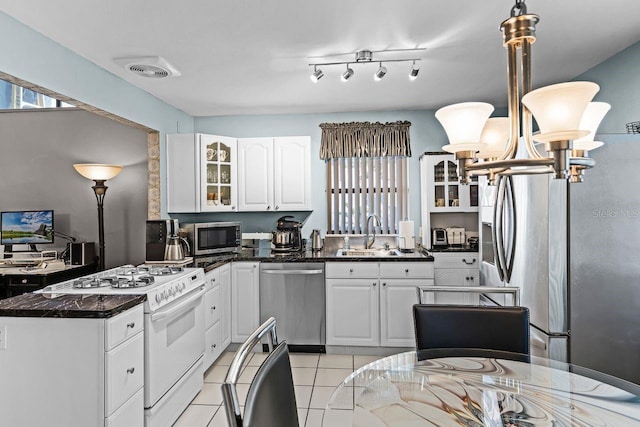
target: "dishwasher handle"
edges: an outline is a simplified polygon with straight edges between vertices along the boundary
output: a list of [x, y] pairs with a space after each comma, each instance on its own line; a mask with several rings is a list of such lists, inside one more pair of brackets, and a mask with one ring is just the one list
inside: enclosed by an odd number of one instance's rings
[[323, 274], [323, 269], [311, 269], [289, 270], [265, 269], [260, 272], [265, 274], [284, 275], [310, 275]]

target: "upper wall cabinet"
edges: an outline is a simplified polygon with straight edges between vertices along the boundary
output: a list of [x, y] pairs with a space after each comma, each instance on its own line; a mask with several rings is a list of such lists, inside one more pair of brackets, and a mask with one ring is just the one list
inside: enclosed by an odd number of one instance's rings
[[202, 134], [172, 134], [167, 136], [167, 212], [172, 213], [238, 211], [284, 211], [311, 210], [310, 159], [310, 137], [239, 138]]
[[167, 212], [190, 212], [237, 211], [237, 139], [229, 137], [201, 134], [172, 134], [167, 136]]
[[478, 185], [477, 176], [472, 176], [472, 182], [468, 185], [459, 184], [456, 161], [454, 155], [448, 154], [431, 154], [421, 156], [421, 183], [426, 204], [425, 209], [431, 212], [478, 212]]
[[238, 206], [240, 211], [282, 211], [311, 210], [310, 159], [310, 137], [306, 136], [299, 137], [251, 138], [238, 139]]

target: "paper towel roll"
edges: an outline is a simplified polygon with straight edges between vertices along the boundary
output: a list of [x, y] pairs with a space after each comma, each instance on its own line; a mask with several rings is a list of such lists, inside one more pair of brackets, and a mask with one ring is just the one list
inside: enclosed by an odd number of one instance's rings
[[414, 221], [400, 221], [399, 224], [399, 235], [402, 236], [408, 237], [409, 236], [413, 236], [414, 234]]

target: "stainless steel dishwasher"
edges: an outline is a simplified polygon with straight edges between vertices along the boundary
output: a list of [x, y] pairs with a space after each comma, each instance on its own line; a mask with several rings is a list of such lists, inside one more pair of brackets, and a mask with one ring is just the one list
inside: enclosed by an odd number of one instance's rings
[[260, 263], [260, 321], [263, 322], [272, 316], [276, 319], [276, 330], [279, 341], [286, 340], [291, 351], [306, 352], [326, 352], [325, 343], [326, 336], [325, 321], [325, 294], [324, 263], [301, 263], [297, 262], [281, 263], [264, 263]]

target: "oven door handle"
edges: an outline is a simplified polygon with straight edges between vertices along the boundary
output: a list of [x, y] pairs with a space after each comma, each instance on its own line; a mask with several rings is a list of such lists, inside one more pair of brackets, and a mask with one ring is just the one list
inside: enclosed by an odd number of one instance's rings
[[320, 269], [297, 270], [281, 270], [269, 269], [261, 270], [261, 273], [269, 274], [286, 275], [309, 275], [322, 274], [324, 270]]
[[202, 285], [197, 292], [187, 298], [184, 299], [175, 305], [171, 305], [163, 309], [157, 311], [151, 314], [151, 321], [161, 321], [167, 318], [169, 318], [182, 311], [186, 308], [196, 304], [196, 302], [202, 298], [205, 292], [205, 287], [206, 286]]

